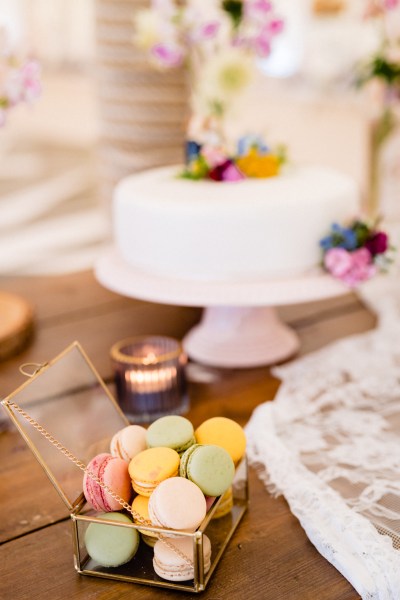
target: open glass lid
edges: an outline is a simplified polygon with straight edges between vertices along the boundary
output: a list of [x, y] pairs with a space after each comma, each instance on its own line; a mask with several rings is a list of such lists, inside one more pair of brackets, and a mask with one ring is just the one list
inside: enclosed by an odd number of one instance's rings
[[118, 430], [126, 426], [128, 422], [78, 342], [74, 343], [48, 364], [36, 365], [34, 374], [28, 374], [31, 378], [4, 400], [1, 402], [70, 510], [74, 508], [82, 498], [83, 467], [99, 452], [109, 452], [110, 439]]

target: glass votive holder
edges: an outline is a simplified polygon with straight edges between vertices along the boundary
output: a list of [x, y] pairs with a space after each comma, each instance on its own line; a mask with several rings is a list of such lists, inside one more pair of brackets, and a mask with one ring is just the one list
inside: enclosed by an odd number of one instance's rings
[[137, 423], [151, 422], [160, 417], [171, 414], [181, 414], [187, 411], [189, 403], [186, 389], [185, 368], [187, 358], [179, 341], [170, 337], [160, 336], [141, 336], [118, 341], [111, 349], [111, 358], [113, 366], [118, 402], [122, 410], [130, 421]]

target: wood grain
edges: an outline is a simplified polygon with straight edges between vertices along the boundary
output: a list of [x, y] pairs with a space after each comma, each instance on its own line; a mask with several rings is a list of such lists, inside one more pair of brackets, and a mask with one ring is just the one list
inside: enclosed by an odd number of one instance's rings
[[0, 291], [0, 360], [4, 360], [16, 354], [20, 351], [28, 344], [33, 332], [33, 327], [34, 317], [33, 310], [29, 302], [24, 298], [16, 294]]
[[[73, 569], [70, 523], [65, 506], [19, 435], [10, 428], [0, 435], [0, 509], [3, 516], [0, 525], [2, 580], [0, 598], [48, 598], [52, 600], [100, 598], [106, 600], [130, 598], [194, 598], [199, 596], [171, 592], [132, 584], [117, 583], [77, 575]], [[0, 283], [2, 289], [24, 295], [34, 304], [38, 320], [37, 334], [30, 347], [16, 357], [0, 364], [1, 392], [3, 397], [24, 381], [17, 368], [23, 362], [48, 360], [76, 338], [80, 341], [102, 376], [114, 392], [108, 351], [115, 341], [135, 333], [162, 333], [181, 338], [200, 317], [199, 309], [154, 304], [120, 297], [101, 288], [90, 272], [58, 277], [28, 278], [3, 278]], [[314, 549], [283, 498], [274, 499], [268, 493], [252, 469], [250, 475], [251, 504], [202, 598], [221, 600], [229, 598], [288, 600], [353, 600], [359, 597], [346, 580]], [[244, 425], [257, 405], [274, 398], [280, 383], [267, 367], [252, 369], [220, 369], [191, 364], [188, 370], [190, 403], [189, 417], [195, 426], [211, 416], [222, 415], [232, 418]], [[349, 334], [357, 334], [372, 328], [376, 321], [353, 293], [340, 298], [279, 309], [281, 316], [295, 328], [301, 340], [301, 354], [318, 349]]]

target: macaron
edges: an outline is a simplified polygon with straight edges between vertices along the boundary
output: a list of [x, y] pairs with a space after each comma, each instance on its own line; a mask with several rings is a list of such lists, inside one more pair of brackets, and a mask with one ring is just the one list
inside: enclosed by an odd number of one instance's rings
[[110, 451], [113, 456], [120, 458], [129, 463], [131, 459], [139, 453], [147, 448], [146, 435], [146, 429], [138, 425], [130, 425], [118, 431], [112, 438], [110, 444]]
[[[158, 540], [154, 547], [153, 567], [158, 576], [169, 581], [186, 581], [194, 579], [194, 562], [193, 541], [191, 537], [180, 537], [172, 540], [168, 538], [168, 546], [164, 540]], [[209, 571], [211, 564], [211, 544], [209, 538], [203, 534], [203, 547], [204, 575]]]
[[[149, 501], [149, 497], [138, 495], [134, 498], [132, 504], [132, 508], [134, 512], [138, 514], [139, 518], [133, 517], [135, 524], [141, 524], [143, 519], [146, 521], [151, 522], [149, 515], [148, 507]], [[154, 532], [143, 529], [138, 529], [144, 542], [149, 546], [153, 547], [156, 542], [159, 536]]]
[[229, 488], [232, 483], [235, 472], [235, 467], [232, 459], [229, 453], [222, 447], [215, 445], [202, 445], [196, 444], [188, 449], [182, 456], [180, 467], [180, 476], [189, 479], [199, 487], [206, 496], [220, 496]]
[[[95, 476], [114, 492], [120, 496], [125, 502], [129, 502], [132, 495], [132, 491], [131, 482], [128, 470], [128, 463], [107, 453], [102, 453], [97, 455], [91, 460], [87, 466], [87, 470]], [[95, 510], [107, 512], [118, 510], [122, 508], [121, 504], [114, 498], [93, 479], [85, 472], [83, 480], [83, 491], [87, 501]]]
[[166, 447], [159, 447], [155, 448], [150, 448], [143, 451], [136, 455], [129, 463], [129, 474], [131, 478], [133, 489], [139, 494], [145, 496], [150, 496], [157, 486], [164, 480], [170, 477], [174, 477], [178, 475], [180, 460], [179, 454], [173, 449]]
[[[136, 554], [139, 544], [139, 535], [136, 529], [91, 522], [87, 528], [84, 536], [86, 549], [90, 557], [99, 564], [104, 567], [117, 567], [130, 561]], [[124, 513], [109, 512], [99, 514], [98, 517], [117, 522], [126, 523], [133, 523]]]
[[218, 519], [223, 517], [230, 513], [233, 507], [233, 496], [232, 487], [229, 487], [228, 489], [221, 497], [214, 513], [211, 519]]
[[203, 493], [198, 486], [189, 480], [181, 477], [174, 477], [161, 482], [151, 495], [149, 501], [148, 509], [150, 518], [153, 524], [168, 529], [189, 532], [194, 532], [205, 518], [206, 512], [206, 500]]
[[193, 424], [184, 417], [176, 415], [168, 415], [158, 419], [151, 424], [147, 430], [147, 443], [148, 447], [158, 447], [162, 446], [171, 448], [181, 454], [188, 448], [195, 443]]
[[246, 439], [245, 434], [241, 426], [231, 419], [224, 417], [213, 417], [203, 422], [195, 431], [195, 436], [197, 444], [211, 444], [219, 446], [227, 450], [236, 465], [245, 454], [246, 446]]

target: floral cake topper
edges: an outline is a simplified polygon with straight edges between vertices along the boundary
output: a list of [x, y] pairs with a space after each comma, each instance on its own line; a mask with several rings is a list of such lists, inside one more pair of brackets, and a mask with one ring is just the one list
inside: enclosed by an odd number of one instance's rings
[[394, 248], [390, 246], [388, 236], [385, 232], [378, 229], [376, 224], [372, 226], [360, 220], [356, 220], [347, 227], [334, 223], [331, 227], [330, 234], [319, 241], [323, 254], [323, 266], [332, 276], [342, 281], [350, 287], [355, 287], [360, 283], [369, 279], [381, 271], [385, 271], [393, 261], [392, 255]]
[[[191, 90], [191, 106], [192, 118], [188, 129], [187, 168], [184, 175], [195, 179], [206, 178], [231, 181], [250, 176], [249, 171], [263, 172], [271, 176], [277, 173], [281, 157], [266, 149], [263, 142], [250, 144], [247, 156], [240, 150], [232, 157], [228, 151], [223, 121], [229, 117], [255, 75], [256, 59], [266, 57], [270, 54], [274, 38], [283, 30], [283, 21], [275, 12], [272, 2], [263, 0], [152, 0], [151, 7], [137, 12], [134, 18], [135, 33], [134, 38], [136, 45], [146, 51], [151, 63], [160, 70], [183, 67], [187, 72]], [[262, 158], [260, 164], [254, 167], [258, 157]], [[235, 161], [235, 157], [242, 162], [242, 167]]]

